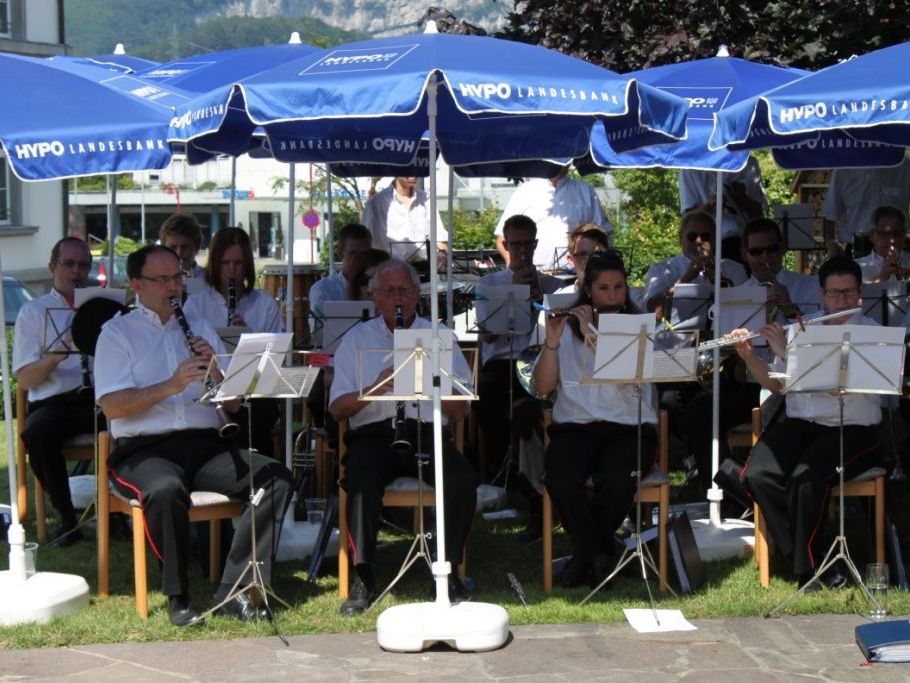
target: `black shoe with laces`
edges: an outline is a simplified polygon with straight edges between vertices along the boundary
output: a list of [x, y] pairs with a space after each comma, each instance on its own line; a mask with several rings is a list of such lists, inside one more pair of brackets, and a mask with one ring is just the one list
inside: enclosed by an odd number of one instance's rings
[[223, 616], [243, 621], [248, 621], [267, 620], [271, 616], [266, 608], [256, 606], [247, 593], [239, 593], [214, 611], [215, 616]]
[[191, 605], [188, 597], [184, 595], [169, 596], [169, 619], [172, 624], [179, 627], [187, 627], [200, 623], [204, 620], [195, 609]]
[[340, 611], [341, 615], [346, 616], [354, 616], [362, 613], [369, 608], [376, 596], [375, 587], [366, 583], [359, 575], [355, 575], [348, 598], [344, 602], [341, 606]]

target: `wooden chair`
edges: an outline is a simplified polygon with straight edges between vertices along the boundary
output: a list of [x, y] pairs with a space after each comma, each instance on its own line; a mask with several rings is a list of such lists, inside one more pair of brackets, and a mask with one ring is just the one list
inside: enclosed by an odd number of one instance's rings
[[[669, 445], [668, 416], [666, 410], [660, 410], [658, 428], [658, 455], [657, 466], [648, 476], [643, 479], [640, 503], [657, 503], [659, 511], [658, 532], [658, 558], [659, 588], [662, 593], [668, 589], [668, 555], [667, 526], [670, 496], [669, 487], [669, 478], [667, 474]], [[544, 487], [542, 540], [543, 552], [543, 587], [545, 592], [550, 593], [553, 587], [553, 506], [548, 491]], [[552, 411], [547, 409], [544, 413], [544, 438], [545, 448], [549, 443], [547, 429], [552, 419]]]
[[[16, 391], [17, 441], [16, 451], [17, 465], [17, 501], [21, 520], [26, 520], [28, 509], [27, 468], [27, 449], [24, 441], [21, 437], [21, 432], [24, 428], [27, 415], [27, 404], [26, 390], [19, 384]], [[95, 461], [95, 435], [89, 433], [76, 436], [65, 443], [62, 453], [65, 460], [82, 461]], [[44, 490], [38, 479], [34, 477], [35, 493], [36, 535], [39, 542], [45, 542], [47, 538], [46, 504]]]
[[[420, 511], [418, 505], [417, 479], [410, 477], [398, 477], [385, 488], [382, 500], [383, 507], [414, 507], [414, 530], [418, 529]], [[351, 560], [347, 542], [348, 534], [348, 526], [346, 516], [346, 506], [347, 494], [344, 488], [339, 485], [339, 545], [338, 558], [339, 596], [346, 599], [349, 593]], [[339, 459], [339, 473], [340, 481], [344, 476], [343, 460], [346, 450], [344, 435], [349, 427], [348, 421], [344, 420], [339, 425], [338, 453]], [[459, 421], [455, 427], [455, 444], [458, 451], [463, 452], [464, 440], [464, 432], [463, 421]], [[435, 506], [435, 490], [429, 486], [424, 486], [423, 495], [424, 506]], [[464, 562], [458, 569], [460, 578], [464, 579]]]
[[[148, 592], [145, 526], [142, 507], [138, 500], [125, 498], [110, 487], [107, 459], [112, 448], [111, 436], [106, 430], [99, 434], [99, 459], [97, 473], [97, 507], [98, 511], [97, 534], [98, 597], [109, 597], [110, 533], [109, 513], [118, 512], [131, 516], [133, 548], [136, 613], [144, 620], [148, 620]], [[209, 578], [214, 584], [220, 580], [221, 555], [221, 520], [241, 516], [244, 504], [217, 493], [194, 491], [191, 495], [190, 522], [209, 521]]]
[[[844, 497], [867, 497], [873, 499], [874, 512], [873, 516], [875, 532], [875, 562], [885, 563], [885, 484], [886, 470], [879, 467], [873, 467], [854, 478], [844, 482]], [[760, 585], [764, 588], [770, 586], [771, 559], [766, 524], [759, 505], [755, 501], [754, 506], [755, 547], [755, 558], [759, 568]], [[753, 445], [758, 442], [761, 435], [761, 417], [759, 408], [754, 408], [753, 413]], [[832, 488], [830, 498], [832, 505], [840, 494], [840, 485]]]

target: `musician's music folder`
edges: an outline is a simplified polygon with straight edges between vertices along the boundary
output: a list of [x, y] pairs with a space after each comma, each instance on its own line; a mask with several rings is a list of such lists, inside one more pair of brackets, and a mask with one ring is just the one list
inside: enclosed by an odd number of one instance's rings
[[904, 619], [862, 624], [855, 628], [855, 639], [858, 646], [866, 658], [870, 662], [895, 663], [910, 662], [910, 620]]

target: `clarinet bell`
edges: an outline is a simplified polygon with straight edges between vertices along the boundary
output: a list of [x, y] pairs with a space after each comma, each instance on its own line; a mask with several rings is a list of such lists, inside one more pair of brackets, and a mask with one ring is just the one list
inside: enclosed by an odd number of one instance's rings
[[391, 449], [394, 454], [400, 456], [410, 456], [413, 452], [413, 448], [407, 434], [406, 422], [403, 420], [396, 420], [395, 425], [394, 439], [391, 444]]

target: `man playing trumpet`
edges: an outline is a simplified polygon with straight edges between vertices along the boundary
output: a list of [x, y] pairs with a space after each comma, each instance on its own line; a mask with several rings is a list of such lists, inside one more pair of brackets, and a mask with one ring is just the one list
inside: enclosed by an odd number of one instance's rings
[[875, 283], [906, 279], [910, 271], [910, 256], [904, 250], [906, 239], [906, 217], [901, 210], [891, 206], [880, 206], [872, 214], [872, 228], [870, 233], [873, 249], [871, 254], [856, 260], [862, 271], [864, 283]]

